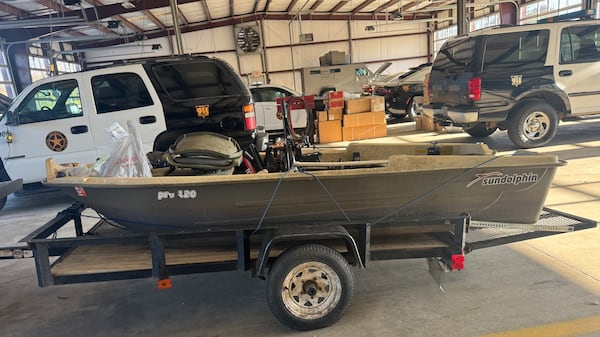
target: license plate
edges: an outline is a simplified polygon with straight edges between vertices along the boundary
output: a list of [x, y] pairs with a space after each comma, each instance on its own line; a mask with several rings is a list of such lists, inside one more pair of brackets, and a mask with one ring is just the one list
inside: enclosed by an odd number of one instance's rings
[[197, 116], [201, 118], [204, 118], [209, 116], [209, 106], [207, 105], [196, 105], [195, 108]]

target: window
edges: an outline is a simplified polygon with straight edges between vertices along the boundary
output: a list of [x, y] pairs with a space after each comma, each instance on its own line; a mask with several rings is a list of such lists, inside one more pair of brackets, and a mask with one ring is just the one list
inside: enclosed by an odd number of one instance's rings
[[485, 54], [484, 58], [483, 69], [487, 69], [497, 67], [504, 69], [511, 67], [513, 63], [519, 65], [519, 67], [539, 67], [544, 65], [546, 56], [549, 34], [549, 30], [538, 30], [532, 31], [491, 35], [485, 37]]
[[473, 31], [500, 25], [500, 15], [499, 13], [496, 13], [489, 15], [478, 18], [471, 20], [470, 25], [471, 31]]
[[476, 39], [472, 38], [466, 38], [464, 39], [458, 39], [450, 42], [443, 46], [437, 56], [434, 69], [441, 71], [452, 70], [462, 72], [469, 68], [473, 59], [473, 52], [475, 48]]
[[552, 17], [580, 10], [582, 9], [582, 2], [579, 0], [540, 0], [542, 1], [531, 2], [521, 6], [521, 24], [534, 24], [540, 19]]
[[210, 61], [198, 61], [182, 63], [157, 65], [152, 68], [159, 82], [168, 95], [174, 100], [179, 101], [190, 100], [207, 97], [215, 97], [227, 95], [239, 95], [240, 91], [239, 87], [235, 85], [235, 79], [231, 77], [231, 72], [227, 71], [223, 71], [217, 63]]
[[2, 51], [0, 54], [0, 94], [12, 98], [16, 97], [16, 91], [13, 83], [5, 53]]
[[293, 95], [288, 91], [277, 88], [251, 88], [253, 98], [255, 102], [275, 102], [279, 98], [287, 97]]
[[83, 114], [78, 85], [76, 80], [65, 80], [43, 84], [30, 93], [26, 99], [19, 106], [16, 111], [19, 124], [25, 124], [66, 118], [82, 116]]
[[577, 26], [575, 27], [565, 28], [561, 33], [561, 49], [560, 62], [561, 64], [582, 63], [600, 61], [600, 50], [597, 48], [600, 44], [600, 26]]
[[439, 30], [434, 33], [434, 50], [439, 50], [446, 40], [449, 38], [457, 35], [457, 25], [453, 25], [440, 30]]
[[36, 56], [29, 56], [29, 64], [31, 77], [33, 82], [37, 81], [41, 79], [46, 78], [50, 76], [50, 60], [47, 58]]
[[117, 73], [113, 74], [94, 76], [91, 81], [92, 83], [92, 89], [94, 96], [94, 100], [97, 113], [107, 113], [122, 110], [137, 108], [152, 105], [153, 101], [142, 79], [136, 73]]

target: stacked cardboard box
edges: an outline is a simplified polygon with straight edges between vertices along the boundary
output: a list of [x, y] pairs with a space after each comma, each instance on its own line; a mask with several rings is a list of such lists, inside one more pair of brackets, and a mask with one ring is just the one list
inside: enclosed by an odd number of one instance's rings
[[345, 110], [346, 114], [342, 118], [342, 140], [347, 141], [360, 140], [365, 139], [383, 137], [387, 136], [387, 126], [386, 121], [384, 97], [380, 96], [372, 96], [346, 100]]
[[327, 110], [317, 112], [319, 142], [324, 143], [342, 141], [349, 141], [383, 137], [387, 136], [387, 126], [386, 121], [384, 97], [376, 96], [364, 97], [344, 100], [342, 92], [330, 92], [326, 105]]
[[326, 111], [317, 111], [317, 124], [319, 143], [326, 143], [342, 141], [342, 119], [344, 103], [343, 92], [341, 91], [336, 91], [334, 92], [330, 92], [325, 102]]

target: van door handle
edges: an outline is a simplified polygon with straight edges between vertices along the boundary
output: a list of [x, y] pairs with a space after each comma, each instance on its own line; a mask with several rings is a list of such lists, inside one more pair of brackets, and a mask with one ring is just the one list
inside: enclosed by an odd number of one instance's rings
[[87, 133], [88, 131], [88, 126], [84, 125], [78, 125], [80, 126], [75, 126], [71, 127], [71, 133], [74, 134], [80, 134]]
[[148, 124], [155, 123], [156, 121], [156, 117], [154, 116], [143, 116], [139, 118], [140, 125], [141, 124]]
[[574, 73], [570, 70], [562, 70], [557, 74], [562, 77], [570, 76]]

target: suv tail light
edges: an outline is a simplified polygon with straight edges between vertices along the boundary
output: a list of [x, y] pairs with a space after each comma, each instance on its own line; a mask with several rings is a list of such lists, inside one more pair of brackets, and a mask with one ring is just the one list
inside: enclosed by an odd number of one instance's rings
[[256, 117], [253, 104], [245, 104], [243, 108], [244, 117], [245, 123], [245, 129], [249, 131], [252, 130], [256, 129], [257, 124], [256, 121]]
[[468, 99], [471, 101], [476, 101], [480, 100], [481, 96], [481, 78], [479, 77], [472, 77], [468, 82]]

